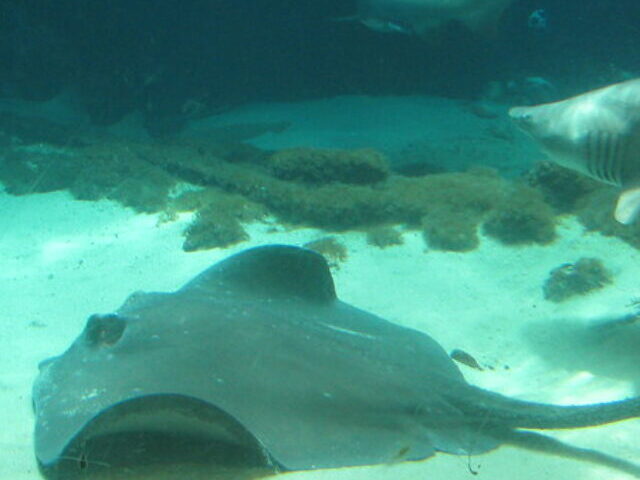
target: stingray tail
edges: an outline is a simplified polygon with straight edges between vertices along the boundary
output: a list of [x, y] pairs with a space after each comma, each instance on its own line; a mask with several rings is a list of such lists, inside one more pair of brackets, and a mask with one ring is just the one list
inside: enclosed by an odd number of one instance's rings
[[510, 444], [518, 447], [541, 452], [566, 458], [585, 461], [627, 473], [637, 478], [640, 478], [640, 466], [626, 460], [595, 450], [573, 446], [551, 437], [535, 432], [506, 429], [491, 432], [492, 436], [503, 443]]
[[532, 402], [522, 401], [479, 389], [481, 399], [471, 405], [467, 403], [456, 405], [470, 417], [476, 417], [479, 424], [499, 425], [507, 428], [551, 429], [580, 428], [611, 423], [640, 416], [640, 397], [633, 397], [628, 399], [610, 402], [582, 405], [556, 405]]

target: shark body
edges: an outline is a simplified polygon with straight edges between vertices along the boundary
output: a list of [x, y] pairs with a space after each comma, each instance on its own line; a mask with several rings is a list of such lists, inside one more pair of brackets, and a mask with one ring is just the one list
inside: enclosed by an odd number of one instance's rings
[[513, 0], [358, 0], [358, 19], [364, 24], [375, 31], [413, 34], [424, 37], [431, 31], [439, 29], [451, 22], [458, 22], [475, 31], [480, 31], [488, 29], [495, 25], [503, 12]]
[[605, 183], [622, 187], [615, 211], [615, 219], [624, 225], [633, 222], [640, 212], [640, 78], [608, 86], [557, 102], [527, 107], [513, 107], [508, 113], [516, 124], [536, 141], [553, 161], [564, 167], [580, 172]]

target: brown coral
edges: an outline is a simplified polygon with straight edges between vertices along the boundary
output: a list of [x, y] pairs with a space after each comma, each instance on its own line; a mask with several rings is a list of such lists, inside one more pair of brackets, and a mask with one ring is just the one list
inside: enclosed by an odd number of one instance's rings
[[[242, 144], [182, 140], [178, 142], [102, 142], [68, 149], [57, 154], [18, 153], [10, 148], [0, 175], [10, 192], [21, 193], [68, 188], [77, 198], [88, 199], [110, 198], [143, 212], [167, 211], [168, 215], [185, 209], [198, 211], [194, 224], [186, 230], [185, 248], [192, 249], [224, 245], [245, 238], [241, 223], [255, 220], [268, 213], [288, 223], [318, 227], [330, 230], [366, 229], [389, 225], [400, 225], [423, 230], [427, 241], [432, 248], [467, 251], [478, 245], [477, 228], [485, 221], [485, 231], [508, 243], [547, 242], [553, 238], [553, 214], [540, 195], [529, 187], [518, 187], [510, 194], [506, 193], [509, 184], [494, 172], [486, 169], [454, 173], [442, 173], [410, 178], [390, 174], [381, 154], [368, 150], [348, 151], [308, 149], [291, 149], [271, 154]], [[201, 186], [201, 191], [187, 193], [176, 199], [171, 198], [170, 193], [179, 182]]]
[[267, 163], [274, 176], [283, 180], [299, 181], [317, 185], [338, 182], [357, 185], [371, 184], [385, 180], [389, 174], [389, 169], [383, 154], [371, 149], [343, 150], [300, 148], [293, 148], [279, 151], [270, 156]]
[[548, 278], [543, 287], [543, 291], [545, 299], [555, 302], [560, 302], [577, 295], [583, 295], [593, 290], [602, 288], [607, 284], [611, 283], [611, 275], [599, 259], [593, 258], [580, 258], [577, 262], [564, 264], [552, 270]]
[[544, 200], [542, 194], [538, 191], [525, 185], [516, 185], [507, 197], [504, 202], [492, 211], [484, 224], [483, 229], [486, 234], [497, 239], [506, 245], [517, 245], [534, 243], [545, 244], [552, 242], [556, 238], [555, 225], [555, 217], [552, 209]]

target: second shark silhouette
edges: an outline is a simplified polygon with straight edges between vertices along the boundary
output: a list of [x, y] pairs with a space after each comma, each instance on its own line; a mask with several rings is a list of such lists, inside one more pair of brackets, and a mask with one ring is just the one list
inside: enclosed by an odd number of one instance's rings
[[502, 14], [512, 0], [359, 0], [357, 19], [370, 28], [377, 31], [384, 32], [414, 34], [423, 37], [451, 22], [458, 22], [475, 31], [491, 30], [498, 22]]

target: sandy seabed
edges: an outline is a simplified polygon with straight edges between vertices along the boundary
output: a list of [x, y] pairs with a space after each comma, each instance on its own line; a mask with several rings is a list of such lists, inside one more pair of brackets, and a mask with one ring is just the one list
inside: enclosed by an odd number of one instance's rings
[[[553, 325], [586, 325], [594, 318], [621, 311], [639, 291], [636, 274], [640, 253], [618, 240], [585, 233], [573, 219], [567, 218], [559, 229], [560, 239], [546, 247], [504, 247], [484, 237], [478, 250], [470, 253], [448, 253], [428, 250], [417, 232], [405, 232], [403, 245], [382, 250], [366, 244], [363, 234], [351, 233], [337, 235], [348, 248], [349, 257], [334, 273], [339, 298], [400, 324], [426, 331], [447, 349], [460, 348], [473, 354], [482, 365], [494, 368], [481, 371], [460, 367], [469, 381], [489, 389], [531, 400], [570, 404], [612, 400], [634, 394], [633, 377], [600, 375], [584, 368], [572, 367], [572, 348], [570, 341], [558, 339]], [[0, 406], [2, 425], [0, 432], [0, 479], [39, 479], [32, 446], [33, 415], [29, 393], [41, 359], [61, 353], [79, 333], [90, 313], [114, 311], [134, 290], [163, 291], [176, 289], [197, 273], [222, 258], [247, 247], [268, 243], [303, 244], [326, 234], [313, 229], [284, 230], [261, 224], [248, 227], [252, 239], [230, 249], [183, 253], [181, 232], [188, 221], [188, 215], [172, 223], [160, 223], [156, 215], [138, 215], [109, 201], [80, 203], [62, 192], [21, 197], [0, 195], [0, 258], [2, 285], [0, 292]], [[623, 479], [626, 475], [587, 464], [504, 446], [493, 452], [469, 458], [442, 454], [422, 462], [286, 474], [291, 478], [309, 479], [468, 478], [505, 479]], [[543, 300], [541, 285], [552, 268], [583, 256], [600, 257], [615, 276], [615, 284], [586, 296], [557, 305]], [[640, 462], [640, 422], [633, 420], [609, 426], [553, 433], [565, 441]], [[566, 362], [548, 360], [529, 340], [526, 331], [539, 324], [538, 335], [567, 351]], [[597, 363], [607, 361], [607, 356], [596, 358]], [[468, 466], [480, 472], [473, 476]]]
[[[428, 250], [419, 232], [404, 232], [404, 244], [382, 250], [367, 244], [361, 232], [336, 235], [348, 247], [348, 259], [333, 272], [339, 298], [397, 323], [430, 333], [448, 351], [457, 347], [470, 353], [486, 368], [483, 372], [460, 366], [470, 383], [527, 400], [569, 404], [609, 401], [634, 395], [640, 382], [639, 326], [632, 325], [618, 347], [600, 350], [579, 341], [596, 319], [626, 311], [631, 300], [639, 296], [638, 270], [640, 253], [620, 240], [585, 232], [574, 218], [564, 218], [558, 229], [559, 238], [549, 246], [506, 247], [482, 236], [479, 249], [469, 253], [453, 253]], [[251, 240], [228, 249], [183, 253], [181, 233], [189, 221], [189, 214], [171, 223], [160, 223], [157, 215], [140, 215], [109, 201], [79, 202], [63, 192], [16, 197], [0, 193], [0, 480], [39, 479], [32, 444], [33, 417], [30, 392], [40, 360], [62, 353], [79, 334], [90, 314], [114, 311], [134, 290], [172, 291], [215, 262], [242, 249], [266, 243], [304, 244], [327, 234], [313, 229], [288, 230], [272, 225], [257, 224], [247, 227]], [[372, 99], [357, 97], [298, 105], [252, 107], [215, 118], [214, 124], [292, 120], [292, 126], [283, 133], [263, 136], [253, 143], [268, 149], [301, 145], [350, 148], [368, 146], [394, 151], [416, 138], [443, 138], [446, 134], [477, 135], [484, 124], [449, 101], [429, 99]], [[293, 480], [461, 479], [482, 478], [490, 480], [623, 479], [628, 475], [584, 463], [505, 446], [487, 454], [471, 457], [440, 454], [426, 461], [286, 474]], [[613, 274], [614, 283], [599, 291], [558, 304], [543, 300], [542, 285], [552, 268], [585, 257], [599, 257]], [[602, 427], [551, 433], [573, 445], [595, 448], [640, 464], [640, 421], [632, 420]], [[195, 132], [207, 125], [193, 125]]]

